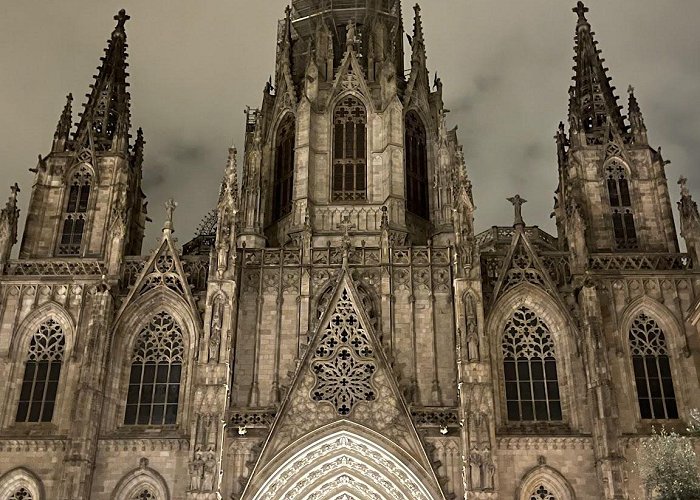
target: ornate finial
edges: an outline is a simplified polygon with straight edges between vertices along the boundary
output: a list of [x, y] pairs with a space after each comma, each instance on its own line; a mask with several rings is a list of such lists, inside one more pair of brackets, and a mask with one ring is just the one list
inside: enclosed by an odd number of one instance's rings
[[11, 197], [10, 195], [9, 201], [12, 206], [16, 206], [17, 198], [18, 193], [21, 191], [19, 185], [16, 183], [10, 187], [11, 193]]
[[681, 192], [681, 196], [684, 197], [688, 197], [690, 196], [690, 192], [687, 185], [688, 180], [685, 176], [681, 176], [678, 182], [680, 186]]
[[125, 25], [126, 21], [130, 19], [125, 10], [126, 9], [122, 9], [116, 14], [113, 19], [117, 21], [117, 25], [112, 33], [112, 38], [121, 37], [125, 37]]
[[578, 17], [579, 24], [588, 22], [585, 15], [589, 10], [584, 4], [582, 1], [578, 1], [576, 6], [573, 10], [573, 12], [577, 13]]
[[516, 194], [516, 196], [506, 199], [513, 204], [515, 212], [514, 227], [524, 227], [525, 223], [522, 216], [522, 205], [528, 202], [520, 196], [520, 195]]
[[166, 213], [166, 221], [163, 228], [163, 233], [170, 234], [173, 230], [173, 218], [174, 212], [178, 205], [179, 204], [173, 200], [175, 199], [171, 198], [165, 203]]
[[635, 88], [631, 85], [629, 85], [628, 88], [628, 94], [633, 95], [634, 95]]

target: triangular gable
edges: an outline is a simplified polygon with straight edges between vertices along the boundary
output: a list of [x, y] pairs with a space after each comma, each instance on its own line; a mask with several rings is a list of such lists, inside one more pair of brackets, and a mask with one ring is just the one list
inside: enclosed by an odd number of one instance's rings
[[511, 246], [506, 257], [499, 277], [495, 285], [492, 303], [496, 302], [498, 298], [516, 286], [522, 283], [528, 283], [542, 288], [550, 294], [555, 300], [560, 301], [560, 296], [546, 269], [522, 229], [517, 228]]
[[367, 85], [361, 65], [358, 61], [354, 51], [349, 51], [345, 56], [337, 72], [330, 98], [331, 100], [336, 96], [347, 91], [357, 91], [364, 95], [369, 101], [372, 95]]
[[434, 482], [435, 488], [440, 491], [438, 482], [425, 449], [417, 433], [381, 345], [371, 328], [371, 324], [361, 306], [362, 302], [347, 271], [343, 269], [331, 302], [297, 369], [291, 386], [285, 397], [257, 462], [249, 479], [249, 485], [257, 482], [256, 478], [275, 457], [292, 444], [316, 430], [335, 422], [349, 421], [381, 434], [412, 456]]
[[622, 158], [632, 169], [634, 165], [628, 154], [622, 137], [613, 125], [608, 118], [606, 135], [605, 154], [605, 161], [611, 158], [616, 157]]
[[155, 289], [162, 288], [167, 289], [183, 297], [190, 306], [195, 318], [198, 314], [198, 309], [177, 251], [168, 232], [164, 232], [161, 242], [149, 259], [133, 285], [117, 316], [117, 320], [128, 306], [141, 296]]

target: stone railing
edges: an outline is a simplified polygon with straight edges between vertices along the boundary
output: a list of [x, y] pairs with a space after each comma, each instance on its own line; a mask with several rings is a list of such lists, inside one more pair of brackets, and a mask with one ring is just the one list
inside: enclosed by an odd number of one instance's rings
[[[505, 227], [493, 226], [493, 227], [476, 235], [476, 243], [481, 248], [492, 245], [509, 245], [515, 234], [515, 229], [512, 227]], [[558, 250], [558, 242], [557, 238], [549, 234], [536, 226], [532, 226], [525, 229], [525, 233], [528, 239], [532, 244], [544, 247], [550, 250]]]
[[6, 269], [6, 275], [13, 276], [49, 277], [80, 276], [100, 277], [106, 273], [106, 268], [103, 263], [95, 259], [87, 259], [77, 258], [71, 259], [13, 260], [8, 263]]
[[251, 409], [236, 411], [238, 410], [231, 410], [228, 415], [228, 419], [229, 425], [233, 427], [262, 428], [266, 429], [271, 427], [276, 416], [276, 409], [272, 408], [268, 409]]
[[622, 253], [614, 254], [596, 254], [590, 257], [589, 262], [589, 268], [593, 271], [621, 271], [625, 272], [632, 271], [687, 271], [693, 269], [693, 264], [692, 260], [688, 254], [676, 253], [648, 253], [644, 254]]
[[416, 427], [459, 427], [459, 416], [457, 408], [445, 407], [413, 407], [411, 410], [411, 415]]

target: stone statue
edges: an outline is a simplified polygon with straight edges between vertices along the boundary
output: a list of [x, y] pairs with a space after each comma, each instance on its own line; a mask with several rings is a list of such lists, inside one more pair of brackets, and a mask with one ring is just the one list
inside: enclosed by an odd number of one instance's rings
[[204, 467], [204, 463], [201, 452], [196, 451], [194, 460], [190, 463], [188, 468], [190, 477], [190, 491], [199, 491], [200, 489], [203, 471]]
[[480, 358], [479, 353], [479, 342], [477, 329], [474, 321], [469, 321], [467, 327], [467, 349], [468, 361], [479, 361]]
[[209, 450], [207, 454], [206, 460], [204, 461], [203, 468], [203, 472], [202, 491], [214, 491], [214, 479], [216, 471], [216, 465], [215, 454], [213, 450]]

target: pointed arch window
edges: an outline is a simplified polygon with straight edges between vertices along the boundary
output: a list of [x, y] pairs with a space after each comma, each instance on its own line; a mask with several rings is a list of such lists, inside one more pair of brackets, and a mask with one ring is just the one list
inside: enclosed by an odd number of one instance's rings
[[33, 336], [28, 350], [16, 417], [16, 422], [51, 422], [54, 410], [65, 347], [65, 335], [60, 325], [54, 319], [49, 319], [40, 325], [37, 331]]
[[22, 487], [19, 488], [19, 489], [15, 491], [12, 495], [8, 497], [8, 500], [34, 500], [32, 494], [26, 488]]
[[678, 413], [667, 345], [664, 333], [655, 320], [642, 312], [634, 321], [629, 332], [629, 338], [639, 406], [642, 419], [678, 419]]
[[132, 355], [124, 425], [171, 425], [176, 423], [178, 407], [184, 348], [182, 332], [181, 328], [171, 315], [165, 312], [161, 312], [153, 317], [147, 325], [143, 327], [138, 336]]
[[64, 212], [62, 229], [58, 247], [58, 254], [61, 256], [78, 256], [80, 252], [85, 228], [88, 205], [91, 190], [92, 180], [92, 176], [87, 167], [83, 166], [73, 174], [69, 188], [67, 203]]
[[606, 168], [606, 178], [610, 205], [612, 210], [613, 228], [616, 247], [621, 250], [638, 248], [638, 243], [634, 215], [632, 207], [629, 184], [625, 167], [620, 162], [613, 160]]
[[406, 203], [409, 211], [426, 219], [429, 219], [428, 175], [427, 131], [417, 112], [411, 111], [406, 114], [405, 127], [405, 159], [406, 181]]
[[277, 132], [275, 146], [275, 170], [274, 179], [272, 220], [275, 221], [291, 212], [292, 208], [292, 204], [294, 177], [295, 147], [295, 120], [292, 115], [288, 115], [279, 126]]
[[358, 201], [367, 199], [366, 188], [367, 153], [366, 138], [367, 111], [363, 103], [353, 96], [346, 96], [336, 107], [334, 111], [334, 142], [332, 184], [332, 201]]
[[531, 310], [526, 307], [519, 307], [506, 325], [502, 341], [507, 415], [509, 421], [562, 421], [562, 414], [556, 360], [553, 339], [548, 326]]

